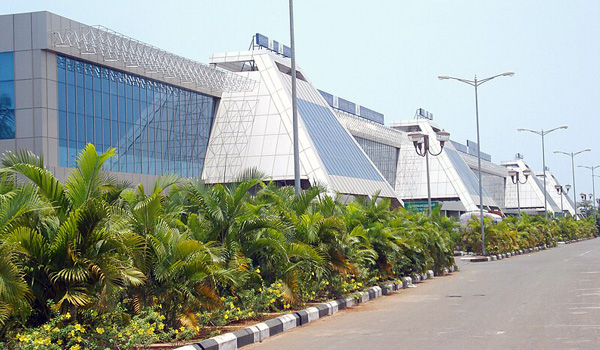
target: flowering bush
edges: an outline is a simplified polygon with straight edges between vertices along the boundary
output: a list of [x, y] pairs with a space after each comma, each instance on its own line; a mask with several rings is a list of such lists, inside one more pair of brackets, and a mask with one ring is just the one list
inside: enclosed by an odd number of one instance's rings
[[120, 304], [115, 311], [100, 315], [95, 311], [87, 310], [81, 313], [81, 320], [73, 321], [70, 314], [55, 315], [46, 323], [38, 327], [25, 330], [15, 334], [13, 348], [19, 350], [83, 350], [128, 349], [144, 347], [162, 340], [179, 339], [186, 339], [197, 332], [191, 329], [167, 330], [163, 322], [164, 316], [154, 309], [147, 309], [131, 318]]

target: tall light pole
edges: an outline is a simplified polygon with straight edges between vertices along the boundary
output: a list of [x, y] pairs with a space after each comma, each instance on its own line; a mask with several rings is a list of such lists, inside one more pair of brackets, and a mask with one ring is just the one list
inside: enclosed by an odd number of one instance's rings
[[440, 151], [437, 153], [433, 153], [430, 148], [429, 135], [418, 132], [412, 132], [408, 134], [409, 141], [412, 141], [415, 148], [415, 150], [418, 155], [426, 158], [427, 185], [428, 199], [428, 206], [429, 216], [431, 217], [432, 213], [431, 204], [430, 174], [429, 165], [429, 153], [433, 156], [437, 156], [441, 154], [444, 147], [445, 142], [449, 141], [450, 133], [444, 130], [436, 132], [436, 137], [440, 144]]
[[575, 152], [554, 151], [555, 154], [562, 154], [567, 155], [571, 157], [572, 169], [573, 191], [573, 197], [575, 209], [575, 216], [577, 216], [577, 196], [575, 178], [575, 172], [574, 157], [579, 154], [586, 152], [591, 151], [591, 149], [586, 149]]
[[295, 42], [294, 37], [293, 3], [293, 0], [289, 0], [290, 26], [291, 73], [292, 97], [293, 132], [293, 142], [294, 164], [294, 185], [296, 197], [300, 194], [300, 173], [299, 150], [298, 127], [297, 95], [296, 78]]
[[521, 182], [519, 178], [519, 171], [517, 170], [512, 169], [508, 171], [508, 172], [511, 178], [511, 181], [516, 185], [517, 191], [518, 212], [518, 216], [520, 219], [521, 215], [520, 196], [519, 188], [519, 184], [524, 184], [526, 183], [531, 172], [529, 169], [526, 169], [522, 172], [525, 177], [525, 181]]
[[567, 129], [569, 126], [564, 125], [546, 131], [542, 129], [540, 131], [528, 129], [520, 128], [516, 131], [527, 131], [541, 136], [542, 144], [542, 149], [543, 171], [543, 181], [544, 201], [544, 205], [545, 217], [548, 218], [547, 205], [547, 199], [546, 178], [546, 174], [545, 151], [545, 147], [544, 136], [556, 130], [563, 129]]
[[454, 80], [473, 86], [475, 90], [476, 125], [477, 140], [478, 174], [479, 181], [480, 211], [480, 221], [482, 240], [482, 254], [485, 255], [485, 241], [483, 207], [482, 177], [481, 166], [481, 154], [480, 150], [481, 148], [479, 127], [478, 104], [478, 86], [498, 77], [505, 76], [512, 77], [515, 73], [511, 71], [503, 73], [483, 79], [478, 80], [476, 76], [471, 80], [465, 79], [442, 75], [437, 76], [439, 80], [447, 80], [449, 79]]
[[591, 170], [592, 180], [593, 194], [592, 192], [593, 198], [592, 206], [594, 207], [594, 217], [596, 217], [597, 208], [596, 207], [595, 187], [595, 183], [594, 178], [595, 177], [594, 172], [595, 169], [600, 167], [600, 165], [596, 166], [585, 166], [579, 165], [578, 167], [589, 169]]

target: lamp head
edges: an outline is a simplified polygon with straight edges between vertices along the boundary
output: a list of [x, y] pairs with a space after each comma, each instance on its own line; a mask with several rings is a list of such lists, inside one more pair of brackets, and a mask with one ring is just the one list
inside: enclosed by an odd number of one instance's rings
[[555, 184], [555, 188], [560, 195], [562, 191], [562, 186], [557, 184], [556, 186]]
[[518, 173], [515, 169], [512, 169], [508, 170], [508, 173], [511, 178], [514, 179], [514, 178]]
[[523, 175], [525, 176], [526, 180], [531, 174], [532, 173], [530, 169], [525, 169], [523, 172]]
[[510, 72], [506, 72], [502, 74], [502, 76], [506, 76], [510, 77], [514, 76], [515, 73], [512, 71], [508, 71]]
[[443, 145], [445, 142], [449, 141], [450, 135], [450, 133], [444, 130], [443, 130], [436, 132], [436, 137], [439, 142]]
[[580, 196], [582, 200], [585, 200], [586, 198], [586, 194], [584, 193], [580, 193]]
[[572, 186], [569, 184], [567, 184], [566, 186], [565, 184], [565, 188], [567, 192], [568, 193]]
[[449, 76], [442, 75], [438, 75], [438, 79], [441, 80], [451, 79], [450, 78]]
[[423, 138], [424, 138], [424, 134], [420, 132], [416, 131], [415, 132], [411, 132], [407, 135], [409, 140], [415, 144], [422, 142]]

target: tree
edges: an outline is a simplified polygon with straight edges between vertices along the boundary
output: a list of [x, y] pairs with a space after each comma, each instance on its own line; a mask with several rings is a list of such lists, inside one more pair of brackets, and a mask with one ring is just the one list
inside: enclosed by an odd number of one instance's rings
[[77, 313], [78, 308], [96, 305], [101, 308], [109, 307], [114, 297], [128, 285], [138, 285], [144, 282], [144, 275], [133, 267], [133, 257], [139, 253], [141, 238], [127, 229], [128, 216], [117, 206], [116, 199], [124, 187], [102, 170], [103, 163], [115, 153], [113, 148], [99, 156], [93, 145], [88, 144], [78, 157], [76, 167], [72, 169], [64, 186], [44, 166], [43, 159], [28, 151], [5, 154], [0, 174], [18, 174], [31, 181], [33, 187], [38, 197], [43, 199], [49, 205], [43, 210], [39, 209], [28, 216], [29, 222], [5, 237], [4, 244], [12, 246], [21, 262], [23, 275], [34, 296], [34, 307], [43, 319], [49, 316], [46, 301], [51, 298], [63, 313], [70, 312], [73, 318]]

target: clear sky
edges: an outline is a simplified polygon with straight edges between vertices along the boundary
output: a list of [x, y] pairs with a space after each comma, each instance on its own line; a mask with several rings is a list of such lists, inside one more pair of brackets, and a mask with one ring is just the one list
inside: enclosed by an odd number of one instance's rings
[[[507, 71], [516, 72], [513, 78], [500, 77], [479, 87], [479, 102], [482, 151], [491, 154], [494, 162], [511, 160], [518, 151], [536, 172], [542, 169], [541, 138], [531, 133], [518, 133], [516, 128], [547, 129], [566, 124], [569, 129], [556, 131], [546, 136], [546, 164], [562, 184], [572, 183], [570, 157], [552, 153], [557, 150], [569, 152], [589, 148], [593, 150], [575, 157], [576, 165], [600, 165], [599, 117], [600, 113], [600, 6], [599, 0], [436, 0], [403, 1], [393, 0], [295, 0], [296, 47], [298, 64], [317, 87], [385, 114], [386, 124], [413, 118], [417, 108], [424, 108], [434, 114], [434, 122], [452, 133], [452, 139], [465, 144], [467, 139], [476, 140], [474, 94], [473, 87], [454, 81], [441, 81], [436, 78], [441, 74], [472, 79], [476, 73], [479, 79]], [[73, 1], [69, 0], [35, 1], [0, 0], [0, 14], [46, 10], [92, 25], [99, 24], [171, 52], [206, 63], [212, 53], [248, 49], [253, 33], [259, 32], [282, 43], [289, 44], [288, 0], [260, 0], [135, 1], [117, 0]], [[576, 168], [577, 192], [592, 193], [591, 174], [589, 170]]]

